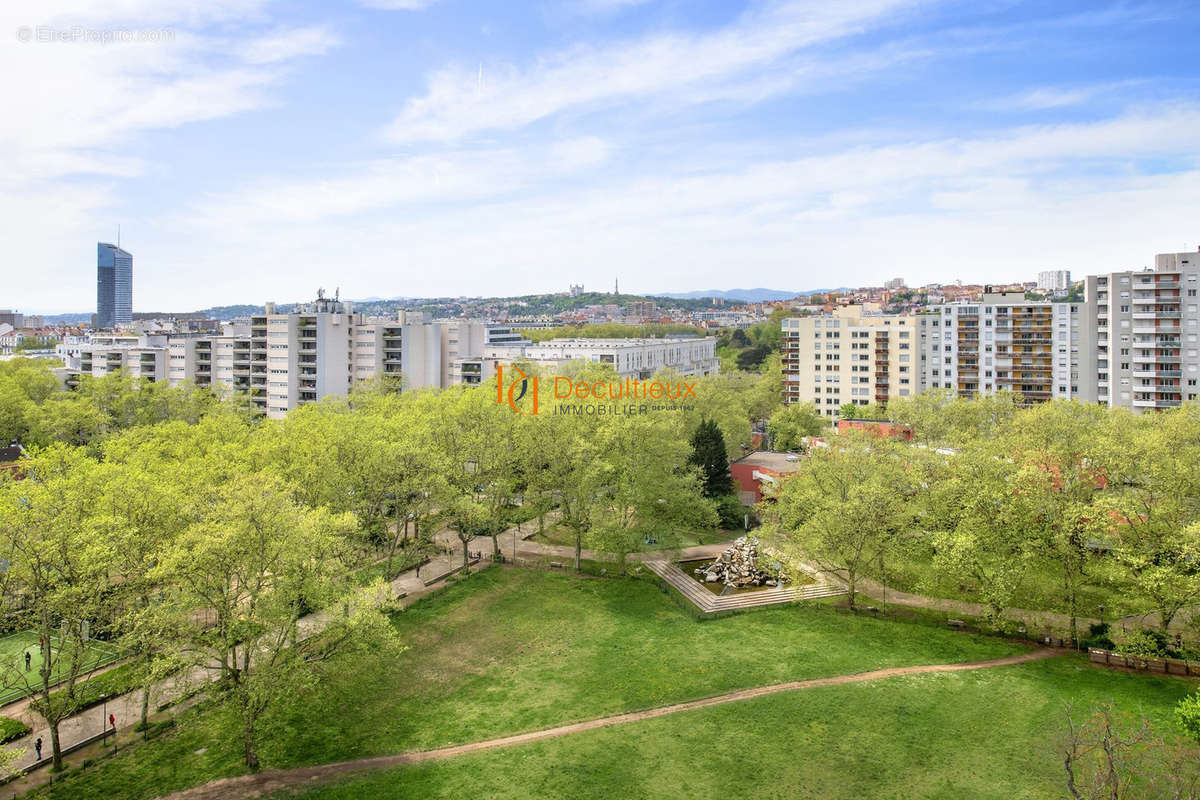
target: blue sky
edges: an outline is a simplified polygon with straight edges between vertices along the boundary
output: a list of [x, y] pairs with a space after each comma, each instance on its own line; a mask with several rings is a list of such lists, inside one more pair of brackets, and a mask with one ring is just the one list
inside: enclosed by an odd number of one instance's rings
[[[1146, 265], [1154, 254], [1200, 245], [1200, 64], [1194, 56], [1200, 21], [1194, 3], [908, 2], [690, 2], [619, 0], [490, 3], [437, 0], [293, 3], [178, 0], [18, 1], [0, 11], [0, 81], [9, 111], [0, 123], [0, 229], [7, 259], [0, 304], [32, 311], [89, 310], [94, 304], [94, 242], [116, 236], [135, 254], [135, 308], [182, 311], [214, 304], [305, 299], [320, 287], [340, 287], [344, 297], [514, 294], [564, 290], [571, 283], [645, 293], [755, 285], [787, 289], [872, 284], [900, 275], [911, 283], [1032, 279], [1038, 269], [1067, 268], [1077, 274]], [[122, 30], [135, 41], [89, 41]]]

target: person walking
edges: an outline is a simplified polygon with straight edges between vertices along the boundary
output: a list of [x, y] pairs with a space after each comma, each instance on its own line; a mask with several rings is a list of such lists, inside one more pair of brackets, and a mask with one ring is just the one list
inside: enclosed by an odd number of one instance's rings
[[42, 761], [42, 755], [43, 741], [40, 737], [35, 741], [36, 761]]
[[30, 671], [31, 667], [31, 654], [27, 649], [24, 653], [25, 667], [26, 672]]

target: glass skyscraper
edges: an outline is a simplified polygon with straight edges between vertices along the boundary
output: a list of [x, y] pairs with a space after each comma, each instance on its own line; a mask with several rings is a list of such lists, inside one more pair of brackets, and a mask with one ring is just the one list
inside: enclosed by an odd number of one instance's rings
[[113, 244], [100, 242], [98, 246], [97, 263], [97, 304], [96, 327], [102, 329], [132, 322], [132, 254]]

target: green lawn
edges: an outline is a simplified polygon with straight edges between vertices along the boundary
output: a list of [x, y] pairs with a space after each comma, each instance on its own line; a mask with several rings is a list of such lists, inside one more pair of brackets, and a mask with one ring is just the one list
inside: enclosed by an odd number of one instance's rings
[[1060, 762], [1054, 749], [1065, 718], [1064, 702], [1071, 700], [1081, 709], [1096, 701], [1115, 700], [1122, 709], [1143, 710], [1165, 727], [1168, 709], [1184, 694], [1188, 685], [1177, 680], [1116, 673], [1089, 667], [1080, 657], [1066, 656], [1051, 661], [968, 673], [924, 675], [779, 695], [419, 766], [366, 775], [301, 794], [274, 795], [312, 800], [374, 800], [378, 798], [586, 798], [641, 797], [687, 800], [698, 797], [748, 797], [829, 800], [866, 798], [1033, 799], [1057, 800], [1065, 796]]
[[[558, 573], [494, 568], [484, 571], [395, 617], [395, 627], [411, 649], [391, 659], [375, 654], [340, 660], [296, 712], [274, 715], [262, 754], [265, 767], [286, 767], [455, 744], [782, 681], [858, 672], [882, 667], [985, 659], [1019, 652], [1023, 648], [1003, 640], [837, 612], [827, 607], [779, 607], [698, 622], [649, 582], [627, 579], [597, 579]], [[573, 774], [621, 796], [657, 796], [657, 790], [638, 790], [639, 781], [687, 775], [692, 789], [706, 787], [704, 752], [722, 752], [727, 760], [744, 755], [741, 742], [755, 730], [780, 729], [764, 747], [791, 748], [804, 744], [790, 728], [814, 700], [807, 694], [705, 712], [703, 717], [653, 723], [667, 726], [660, 742], [640, 725], [568, 742], [540, 745], [569, 751], [530, 749], [483, 757], [477, 763], [527, 765], [536, 782], [525, 786], [510, 773], [494, 791], [473, 791], [471, 796], [547, 795]], [[41, 796], [59, 798], [150, 798], [215, 777], [241, 773], [237, 740], [227, 708], [185, 711], [176, 730], [43, 790]], [[1159, 711], [1184, 693], [1185, 683], [1109, 673], [1074, 662], [1053, 667], [1050, 685], [1031, 667], [1025, 690], [1047, 709], [1068, 694], [1070, 676], [1080, 676], [1102, 696], [1114, 685]], [[806, 723], [809, 736], [822, 730], [836, 750], [843, 742], [884, 735], [891, 711], [853, 698], [900, 696], [859, 685], [821, 701], [825, 709]], [[954, 693], [921, 701], [929, 689], [917, 683], [911, 704], [893, 712], [928, 736], [928, 727], [956, 707], [985, 719], [982, 707]], [[480, 774], [454, 773], [454, 765], [439, 765], [413, 772], [413, 781], [435, 793], [458, 793]], [[596, 764], [554, 765], [590, 748], [598, 754]], [[987, 701], [1008, 713], [1014, 699], [996, 696]], [[838, 709], [850, 703], [862, 716], [840, 718]], [[719, 730], [729, 741], [719, 749], [707, 737]], [[973, 678], [946, 678], [950, 687], [971, 686]], [[777, 785], [766, 796], [794, 796]], [[615, 742], [612, 754], [598, 755], [606, 742]], [[1021, 708], [1032, 725], [1038, 714]], [[1007, 757], [1017, 759], [1020, 747], [1012, 746]], [[998, 728], [995, 713], [984, 727]]]
[[[38, 635], [32, 631], [22, 631], [0, 638], [0, 693], [0, 704], [4, 704], [25, 696], [26, 683], [40, 684], [39, 672], [43, 659]], [[120, 657], [118, 651], [110, 645], [96, 641], [87, 652], [86, 671], [108, 664]], [[51, 679], [57, 683], [60, 675], [69, 662], [57, 662]], [[27, 651], [31, 655], [30, 666], [26, 671], [24, 656]], [[57, 648], [57, 641], [52, 639], [52, 646]]]

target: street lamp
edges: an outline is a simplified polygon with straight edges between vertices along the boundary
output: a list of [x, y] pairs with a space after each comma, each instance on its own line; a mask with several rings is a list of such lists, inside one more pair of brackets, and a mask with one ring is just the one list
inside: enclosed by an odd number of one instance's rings
[[106, 695], [102, 694], [100, 698], [102, 702], [102, 744], [106, 742], [106, 740], [108, 729], [107, 719], [108, 719], [106, 708]]

